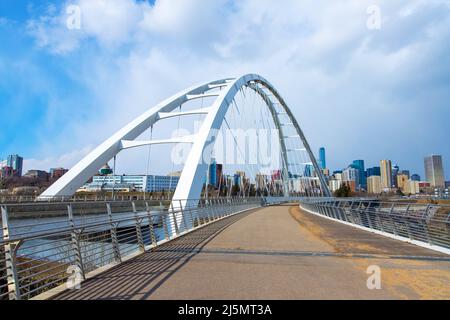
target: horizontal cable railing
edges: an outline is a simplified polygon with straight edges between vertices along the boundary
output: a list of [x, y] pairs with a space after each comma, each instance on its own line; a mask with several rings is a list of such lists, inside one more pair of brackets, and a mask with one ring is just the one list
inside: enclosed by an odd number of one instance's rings
[[436, 247], [450, 250], [450, 206], [445, 205], [399, 202], [386, 202], [355, 199], [351, 199], [341, 200], [337, 199], [329, 200], [305, 200], [300, 203], [301, 208], [333, 219], [349, 223], [411, 241], [415, 241], [432, 247]]
[[262, 198], [237, 199], [183, 200], [173, 201], [171, 207], [164, 207], [151, 202], [139, 201], [128, 202], [128, 207], [125, 203], [113, 202], [106, 202], [102, 209], [77, 203], [51, 204], [38, 209], [31, 207], [31, 215], [23, 212], [23, 208], [15, 205], [2, 205], [2, 232], [0, 236], [0, 300], [11, 299], [29, 299], [58, 286], [70, 283], [76, 283], [86, 278], [88, 274], [102, 267], [113, 265], [209, 223], [242, 211], [260, 207], [265, 204]]

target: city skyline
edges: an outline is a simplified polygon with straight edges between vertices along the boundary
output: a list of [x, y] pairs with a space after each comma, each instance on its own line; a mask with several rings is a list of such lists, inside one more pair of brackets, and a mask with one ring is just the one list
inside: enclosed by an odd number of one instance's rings
[[[355, 166], [355, 162], [359, 161], [363, 161], [363, 169], [362, 171], [366, 171], [376, 167], [380, 167], [380, 162], [384, 160], [382, 159], [374, 162], [370, 162], [365, 159], [358, 160], [349, 160], [346, 164], [341, 167], [332, 168], [326, 167], [321, 169], [328, 169], [331, 173], [336, 171], [340, 171], [344, 170], [350, 166]], [[414, 170], [410, 168], [404, 167], [400, 165], [395, 161], [389, 159], [391, 164], [391, 171], [394, 166], [399, 166], [401, 170], [400, 170], [399, 174], [406, 170], [409, 172], [410, 176], [417, 175], [421, 177], [423, 181], [429, 181], [426, 179], [427, 175], [425, 167], [421, 170]], [[23, 157], [23, 168], [21, 171], [24, 175], [27, 171], [34, 170], [42, 170], [51, 173], [52, 170], [56, 168], [63, 168], [53, 164], [50, 168], [46, 168], [26, 167], [27, 158]], [[328, 162], [328, 157], [329, 157], [327, 149], [324, 147], [319, 147], [319, 153], [317, 156], [317, 161], [321, 167], [320, 153], [323, 148], [324, 155], [327, 154], [326, 158], [326, 162]], [[140, 175], [144, 172], [117, 172], [117, 174], [136, 175]], [[450, 181], [450, 177], [449, 173], [444, 169], [444, 183]], [[443, 156], [436, 154], [429, 154], [431, 155], [424, 156], [422, 160], [423, 161], [429, 157], [436, 156]], [[7, 164], [7, 160], [2, 161], [0, 156], [0, 167]], [[443, 168], [444, 168], [446, 163], [445, 159], [441, 159]], [[18, 154], [10, 155], [4, 158], [12, 157]], [[153, 174], [166, 174], [159, 171], [159, 173], [150, 173]], [[368, 170], [364, 170], [364, 166], [366, 169]], [[227, 173], [233, 173], [231, 171]]]
[[[165, 10], [160, 2], [123, 0], [111, 4], [115, 10], [102, 10], [100, 1], [72, 1], [86, 13], [80, 29], [68, 29], [64, 22], [67, 14], [62, 1], [48, 1], [45, 5], [36, 1], [3, 1], [0, 5], [0, 35], [6, 45], [0, 49], [0, 70], [3, 76], [0, 86], [0, 111], [9, 117], [2, 125], [4, 134], [0, 136], [0, 151], [3, 156], [15, 153], [25, 155], [25, 169], [48, 168], [52, 166], [71, 167], [115, 130], [162, 99], [189, 85], [224, 75], [234, 76], [252, 71], [271, 79], [281, 90], [296, 117], [301, 120], [305, 134], [314, 150], [325, 144], [329, 157], [327, 165], [332, 168], [345, 168], [349, 159], [365, 159], [368, 167], [376, 165], [380, 158], [386, 158], [423, 176], [423, 156], [440, 153], [444, 159], [444, 170], [448, 176], [450, 169], [450, 150], [446, 146], [446, 121], [450, 116], [448, 107], [450, 63], [445, 57], [450, 55], [449, 35], [450, 18], [447, 5], [442, 1], [416, 3], [379, 1], [383, 19], [380, 30], [371, 30], [366, 27], [368, 2], [362, 1], [352, 5], [321, 2], [306, 6], [296, 1], [260, 6], [254, 1], [243, 1], [231, 6], [226, 1], [215, 1], [203, 6], [201, 15], [196, 9], [197, 0], [187, 2], [172, 10]], [[144, 152], [122, 155], [129, 164], [125, 172], [132, 168], [143, 171], [133, 159], [142, 156]], [[208, 37], [204, 37], [204, 25], [223, 25], [211, 29]], [[123, 18], [107, 14], [117, 11], [123, 12]], [[154, 164], [161, 171], [168, 171], [163, 164]], [[296, 43], [284, 50], [282, 43]], [[267, 25], [272, 32], [262, 32]], [[96, 21], [106, 21], [101, 25], [95, 25]], [[180, 78], [178, 72], [187, 75]], [[154, 20], [145, 17], [159, 17]]]

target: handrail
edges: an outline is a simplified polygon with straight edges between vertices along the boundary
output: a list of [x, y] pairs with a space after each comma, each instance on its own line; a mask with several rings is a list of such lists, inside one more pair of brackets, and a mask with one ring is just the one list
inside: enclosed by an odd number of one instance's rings
[[[50, 222], [14, 226], [8, 213], [9, 205], [1, 205], [3, 234], [0, 238], [0, 300], [6, 299], [15, 300], [32, 298], [57, 286], [64, 285], [73, 275], [74, 269], [78, 278], [82, 280], [98, 268], [111, 266], [139, 253], [144, 252], [161, 244], [213, 222], [243, 211], [260, 207], [265, 204], [262, 198], [232, 198], [228, 199], [213, 199], [209, 201], [198, 199], [188, 201], [200, 205], [176, 208], [151, 208], [147, 202], [144, 211], [137, 207], [134, 202], [129, 202], [130, 206], [124, 207], [126, 212], [113, 213], [111, 203], [106, 203], [104, 212], [83, 220], [77, 217], [76, 204], [72, 203], [66, 204], [66, 218], [59, 217]], [[29, 231], [34, 225], [43, 229]], [[51, 229], [52, 224], [64, 224]], [[20, 233], [13, 234], [19, 229]]]
[[330, 219], [349, 224], [400, 240], [409, 242], [444, 253], [450, 254], [450, 206], [437, 204], [400, 202], [394, 201], [382, 201], [346, 199], [335, 199], [332, 201], [309, 200], [305, 199], [300, 203], [300, 207], [305, 210], [325, 217]]

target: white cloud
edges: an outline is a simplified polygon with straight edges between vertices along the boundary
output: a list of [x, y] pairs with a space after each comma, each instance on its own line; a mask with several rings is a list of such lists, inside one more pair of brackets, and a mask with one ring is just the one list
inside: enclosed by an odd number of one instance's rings
[[94, 145], [89, 145], [80, 149], [76, 149], [64, 154], [60, 155], [56, 157], [49, 157], [42, 159], [24, 159], [23, 169], [24, 173], [29, 170], [38, 169], [47, 171], [51, 168], [63, 167], [64, 168], [69, 168], [76, 164], [76, 163], [94, 149]]
[[[383, 20], [381, 31], [371, 31], [366, 28], [367, 8], [374, 1], [331, 2], [327, 1], [305, 2], [286, 0], [282, 4], [273, 1], [249, 0], [245, 1], [157, 0], [153, 7], [144, 1], [124, 0], [77, 0], [82, 12], [82, 28], [79, 33], [65, 29], [65, 12], [40, 18], [29, 22], [29, 29], [35, 37], [38, 45], [55, 53], [77, 53], [84, 41], [94, 41], [99, 47], [88, 54], [88, 58], [81, 59], [76, 79], [91, 89], [96, 108], [91, 111], [91, 119], [78, 128], [70, 127], [76, 146], [86, 145], [85, 131], [97, 131], [90, 142], [98, 143], [134, 117], [166, 97], [190, 85], [206, 80], [250, 72], [259, 73], [271, 80], [285, 97], [303, 126], [314, 147], [326, 142], [333, 166], [344, 166], [353, 156], [376, 159], [381, 157], [404, 158], [392, 141], [387, 147], [378, 141], [389, 141], [395, 132], [405, 132], [421, 125], [426, 100], [412, 101], [417, 82], [426, 79], [430, 84], [445, 76], [445, 70], [449, 70], [448, 62], [441, 64], [441, 71], [431, 68], [433, 59], [450, 51], [447, 43], [450, 22], [448, 8], [440, 2], [376, 1], [381, 9]], [[404, 166], [421, 167], [421, 154], [430, 152], [425, 146], [416, 152], [418, 161], [405, 160]], [[438, 100], [435, 92], [425, 86], [424, 90]], [[369, 126], [374, 123], [380, 124], [376, 134]], [[433, 136], [421, 136], [417, 133], [415, 139], [433, 139]], [[404, 113], [406, 104], [414, 117]], [[444, 90], [438, 97], [448, 97]]]

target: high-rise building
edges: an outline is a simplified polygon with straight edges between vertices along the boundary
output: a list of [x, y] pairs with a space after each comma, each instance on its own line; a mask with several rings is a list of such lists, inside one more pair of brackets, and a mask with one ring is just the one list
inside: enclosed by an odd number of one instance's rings
[[421, 181], [421, 179], [420, 175], [416, 174], [412, 174], [410, 180], [413, 181]]
[[321, 167], [321, 169], [325, 169], [327, 168], [326, 163], [326, 152], [324, 147], [321, 147], [319, 150], [319, 159]]
[[367, 178], [371, 176], [381, 176], [381, 171], [380, 167], [374, 167], [372, 168], [368, 168], [366, 172], [366, 174]]
[[402, 174], [407, 176], [409, 180], [410, 178], [410, 171], [408, 170], [402, 170], [401, 174], [402, 172]]
[[307, 177], [313, 177], [314, 175], [314, 169], [313, 165], [310, 164], [306, 164], [305, 168], [304, 169], [304, 176]]
[[216, 187], [219, 187], [224, 185], [225, 184], [223, 176], [223, 165], [221, 164], [217, 164], [216, 167]]
[[379, 176], [374, 175], [367, 178], [367, 190], [369, 194], [379, 194], [382, 192], [381, 183], [381, 177]]
[[342, 172], [342, 178], [343, 182], [353, 182], [353, 183], [355, 190], [352, 191], [355, 191], [357, 187], [360, 183], [359, 182], [359, 173], [358, 169], [356, 169], [350, 166]]
[[365, 169], [364, 160], [354, 160], [351, 166], [352, 167], [358, 171], [358, 181], [357, 186], [358, 188], [358, 184], [363, 188], [365, 189], [367, 184], [366, 182]]
[[425, 167], [426, 180], [429, 182], [432, 187], [444, 188], [445, 186], [444, 169], [443, 171], [442, 156], [440, 155], [432, 155], [427, 157], [426, 157], [424, 161]]
[[212, 186], [216, 186], [217, 184], [217, 166], [216, 159], [212, 157], [211, 162], [209, 168], [209, 179], [208, 184]]
[[[239, 187], [243, 186], [245, 177], [245, 172], [241, 171], [236, 171], [236, 173], [234, 175], [234, 185]], [[281, 178], [281, 174], [280, 172], [280, 176]]]
[[330, 179], [328, 183], [330, 191], [333, 192], [337, 191], [342, 185], [342, 180], [332, 179]]
[[9, 155], [7, 159], [7, 166], [12, 168], [13, 171], [13, 175], [16, 176], [20, 177], [22, 176], [23, 164], [23, 158], [18, 155]]
[[407, 186], [405, 185], [409, 184], [409, 179], [407, 175], [405, 174], [398, 174], [397, 177], [397, 186], [400, 190], [404, 192], [407, 191]]
[[399, 171], [400, 170], [398, 165], [396, 165], [392, 167], [392, 187], [398, 187], [397, 182], [397, 178]]
[[419, 194], [420, 192], [420, 182], [418, 181], [412, 181], [411, 179], [410, 184], [410, 188], [409, 193], [415, 195], [415, 194]]
[[391, 189], [392, 187], [392, 164], [391, 160], [381, 160], [380, 163], [381, 183], [381, 188], [384, 189]]

